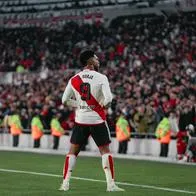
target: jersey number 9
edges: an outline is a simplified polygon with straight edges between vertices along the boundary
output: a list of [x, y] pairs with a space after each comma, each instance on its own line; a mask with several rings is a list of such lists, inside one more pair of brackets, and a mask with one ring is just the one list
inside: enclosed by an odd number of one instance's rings
[[84, 101], [90, 100], [90, 92], [91, 94], [90, 84], [88, 83], [82, 83], [80, 86], [81, 95], [81, 99]]

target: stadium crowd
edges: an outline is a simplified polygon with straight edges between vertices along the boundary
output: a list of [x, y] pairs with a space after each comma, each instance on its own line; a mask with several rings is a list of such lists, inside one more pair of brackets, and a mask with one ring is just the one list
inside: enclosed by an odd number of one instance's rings
[[142, 17], [120, 18], [113, 22], [109, 28], [104, 27], [104, 25], [99, 23], [93, 24], [79, 24], [71, 22], [66, 24], [63, 28], [54, 30], [38, 28], [18, 29], [10, 30], [6, 29], [2, 29], [0, 33], [0, 72], [11, 71], [24, 72], [16, 76], [12, 84], [0, 84], [0, 116], [1, 120], [6, 114], [19, 111], [22, 121], [23, 128], [30, 128], [30, 122], [34, 113], [40, 113], [45, 129], [49, 129], [49, 123], [53, 115], [57, 113], [61, 113], [61, 122], [65, 130], [70, 129], [73, 125], [73, 118], [74, 114], [71, 108], [62, 105], [61, 100], [62, 94], [68, 80], [75, 72], [81, 68], [78, 60], [81, 49], [88, 47], [96, 50], [101, 62], [101, 72], [108, 76], [112, 91], [114, 95], [114, 99], [110, 109], [108, 111], [108, 121], [112, 131], [114, 131], [115, 120], [121, 110], [128, 118], [133, 130], [140, 133], [154, 132], [157, 125], [166, 112], [171, 118], [175, 118], [179, 125], [176, 131], [179, 129], [183, 131], [188, 124], [195, 124], [196, 98], [195, 100], [196, 80], [196, 38], [195, 34], [196, 24], [195, 18], [196, 13], [179, 13], [179, 15], [172, 16], [167, 19], [163, 17], [150, 16]]

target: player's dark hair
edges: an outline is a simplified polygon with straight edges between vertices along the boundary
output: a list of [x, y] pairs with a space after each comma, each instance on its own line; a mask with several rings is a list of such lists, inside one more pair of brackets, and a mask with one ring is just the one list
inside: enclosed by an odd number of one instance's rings
[[87, 62], [92, 56], [93, 58], [95, 54], [94, 51], [93, 51], [89, 49], [85, 50], [83, 50], [80, 55], [80, 61], [83, 66], [86, 66], [87, 64]]

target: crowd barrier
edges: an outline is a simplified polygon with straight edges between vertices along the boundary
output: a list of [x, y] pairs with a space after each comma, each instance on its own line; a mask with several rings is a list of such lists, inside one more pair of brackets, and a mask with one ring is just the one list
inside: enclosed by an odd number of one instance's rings
[[[128, 146], [127, 154], [134, 155], [145, 155], [154, 156], [158, 157], [160, 152], [160, 143], [156, 139], [149, 137], [150, 138], [147, 137], [143, 138], [133, 138], [129, 141]], [[22, 148], [33, 148], [33, 140], [31, 136], [31, 134], [25, 133], [24, 133], [20, 135], [19, 147]], [[40, 148], [45, 149], [52, 149], [53, 143], [53, 138], [50, 134], [45, 134], [41, 139], [41, 144]], [[12, 137], [9, 133], [5, 133], [1, 132], [0, 137], [0, 150], [2, 146], [7, 147], [11, 147], [12, 145]], [[65, 153], [68, 152], [70, 145], [70, 137], [69, 135], [65, 135], [60, 138], [59, 149], [60, 150], [65, 150]], [[169, 146], [169, 150], [168, 157], [175, 158], [177, 153], [176, 148], [176, 140], [172, 139]], [[86, 150], [92, 152], [98, 152], [98, 149], [96, 145], [91, 137], [89, 137], [89, 139], [88, 143], [86, 147]], [[113, 153], [117, 153], [118, 149], [118, 142], [115, 137], [112, 137], [112, 141], [110, 147], [110, 148]]]

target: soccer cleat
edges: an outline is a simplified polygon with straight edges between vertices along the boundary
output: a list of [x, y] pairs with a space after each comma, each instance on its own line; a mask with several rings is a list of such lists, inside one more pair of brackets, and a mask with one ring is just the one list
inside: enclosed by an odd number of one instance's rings
[[188, 162], [188, 158], [189, 157], [185, 156], [180, 160], [178, 160], [179, 163], [183, 163]]
[[110, 192], [115, 192], [126, 191], [123, 189], [118, 187], [117, 185], [113, 184], [108, 186], [107, 187], [107, 191]]
[[69, 189], [69, 182], [63, 181], [63, 182], [60, 187], [59, 190], [62, 191], [68, 191]]

